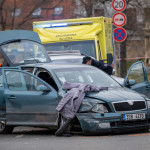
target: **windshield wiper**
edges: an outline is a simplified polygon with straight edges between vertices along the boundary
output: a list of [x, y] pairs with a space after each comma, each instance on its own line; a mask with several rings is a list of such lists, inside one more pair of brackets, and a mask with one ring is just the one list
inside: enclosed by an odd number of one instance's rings
[[8, 44], [17, 42], [21, 42], [21, 40], [19, 39], [17, 40], [13, 40], [7, 41], [1, 44]]

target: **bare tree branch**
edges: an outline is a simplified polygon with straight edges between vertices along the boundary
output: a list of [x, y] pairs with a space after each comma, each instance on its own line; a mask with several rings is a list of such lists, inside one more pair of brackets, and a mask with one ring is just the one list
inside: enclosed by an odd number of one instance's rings
[[[32, 14], [36, 9], [40, 7], [45, 3], [47, 3], [47, 1], [45, 0], [41, 0], [40, 2], [39, 0], [39, 4], [38, 2], [34, 7], [22, 20], [18, 25], [19, 28], [21, 26], [28, 21], [36, 18], [37, 20], [37, 17], [33, 17]], [[63, 0], [59, 0], [56, 5], [55, 5], [52, 7], [46, 8], [42, 8], [42, 10], [46, 9], [47, 10], [53, 9], [58, 6], [62, 1], [63, 3]], [[52, 0], [49, 2], [51, 3], [54, 1]]]

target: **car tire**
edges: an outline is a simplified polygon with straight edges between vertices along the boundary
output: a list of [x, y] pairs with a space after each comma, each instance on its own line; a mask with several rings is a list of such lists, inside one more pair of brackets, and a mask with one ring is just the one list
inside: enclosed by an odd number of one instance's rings
[[6, 125], [5, 121], [0, 121], [0, 134], [8, 134], [12, 133], [12, 132], [14, 128], [14, 126], [10, 126]]
[[[56, 136], [62, 136], [63, 134], [71, 134], [69, 133], [70, 131], [71, 125], [70, 127], [71, 123], [71, 120], [73, 119], [68, 119], [68, 120], [62, 116], [60, 118], [59, 124], [59, 128], [58, 129], [55, 133]], [[67, 132], [68, 133], [66, 133], [66, 132]]]

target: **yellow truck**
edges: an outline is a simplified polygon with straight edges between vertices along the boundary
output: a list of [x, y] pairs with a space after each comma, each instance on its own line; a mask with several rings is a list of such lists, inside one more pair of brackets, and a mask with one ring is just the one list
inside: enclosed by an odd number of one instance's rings
[[84, 18], [70, 19], [63, 20], [43, 21], [33, 22], [33, 30], [39, 34], [41, 40], [45, 47], [47, 51], [56, 51], [75, 50], [80, 50], [81, 54], [92, 56], [98, 60], [106, 60], [111, 52], [112, 55], [113, 53], [113, 43], [112, 24], [112, 20], [111, 18], [99, 17], [92, 17], [88, 18]]

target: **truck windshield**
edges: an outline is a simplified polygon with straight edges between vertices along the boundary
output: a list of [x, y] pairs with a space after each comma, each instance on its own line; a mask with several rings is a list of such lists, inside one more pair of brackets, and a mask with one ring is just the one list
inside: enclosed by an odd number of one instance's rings
[[45, 52], [45, 48], [40, 44], [33, 41], [25, 40], [16, 40], [18, 41], [13, 41], [9, 43], [2, 45], [1, 47], [4, 52], [10, 60], [13, 63], [11, 64], [16, 64], [33, 63], [48, 62], [48, 58]]
[[96, 58], [95, 42], [94, 40], [89, 40], [87, 41], [76, 41], [66, 42], [62, 42], [52, 43], [44, 44], [44, 48], [45, 47], [47, 51], [58, 51], [73, 50], [80, 50], [80, 53], [86, 55], [92, 56], [92, 57]]

